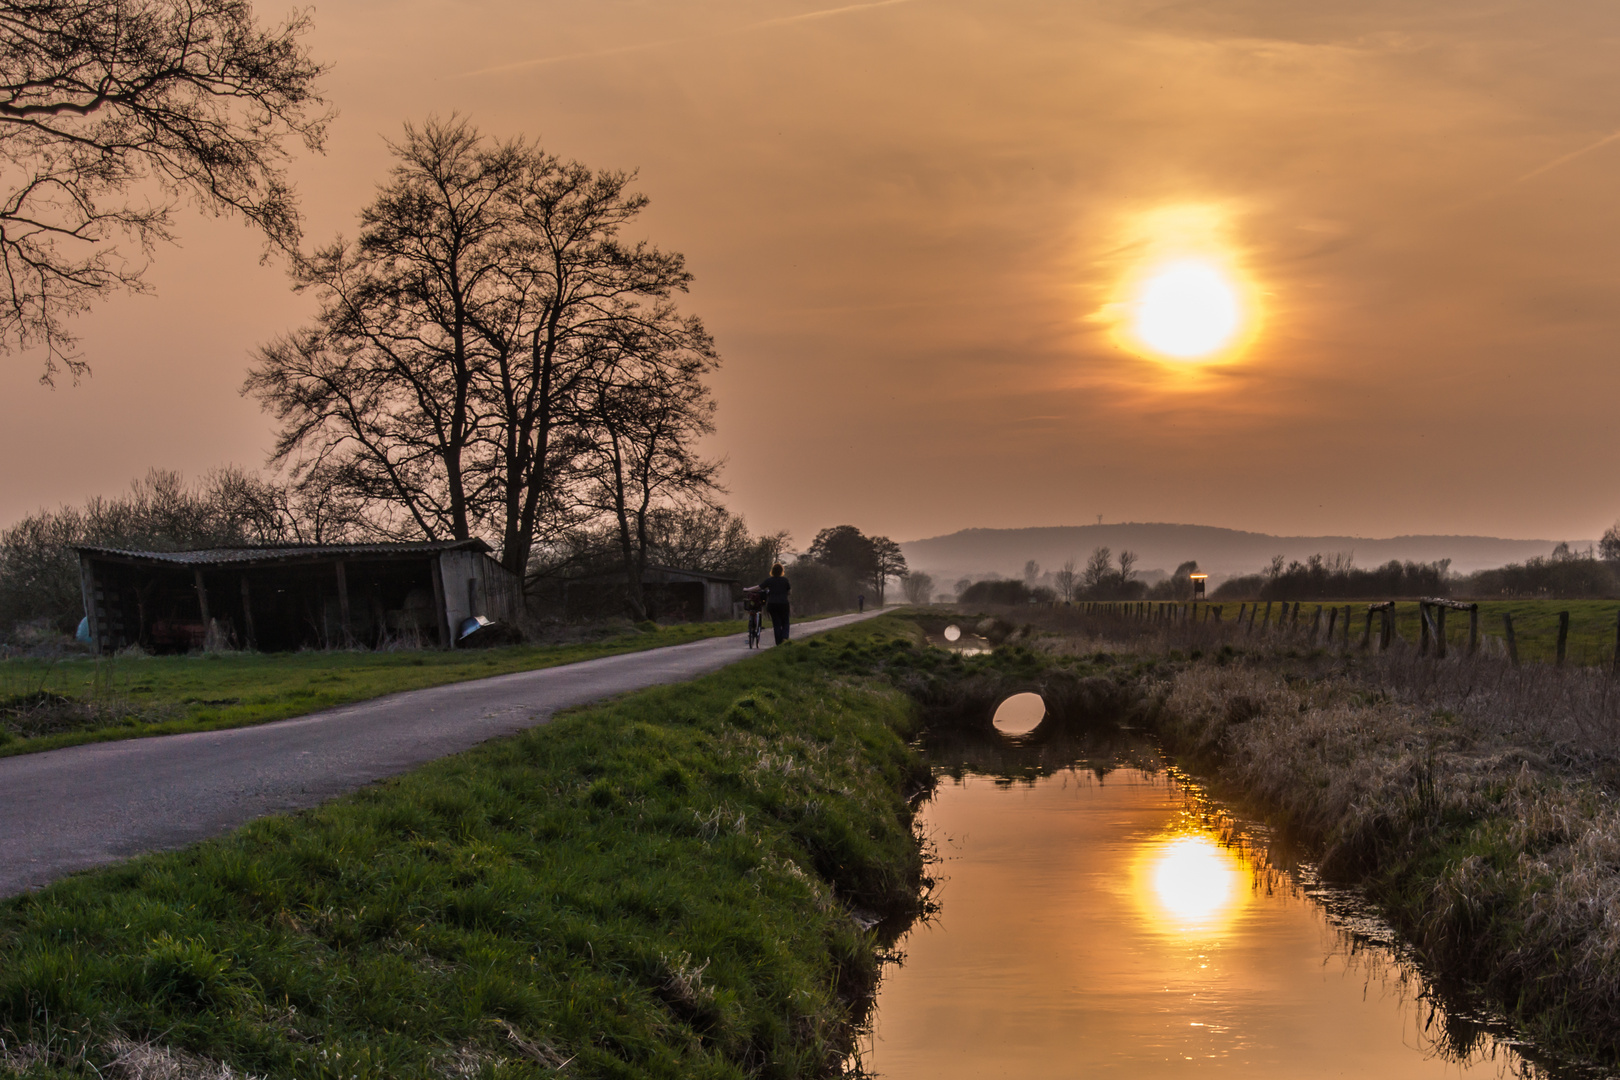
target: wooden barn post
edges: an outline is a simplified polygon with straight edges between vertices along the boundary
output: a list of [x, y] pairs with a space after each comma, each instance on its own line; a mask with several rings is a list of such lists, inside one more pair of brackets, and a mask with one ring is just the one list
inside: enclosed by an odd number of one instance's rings
[[351, 618], [349, 592], [347, 586], [345, 565], [343, 559], [336, 559], [335, 564], [336, 580], [340, 610], [341, 630], [345, 647], [352, 645]]
[[194, 583], [199, 602], [202, 622], [206, 642], [206, 635], [210, 626], [211, 616], [208, 596], [201, 568], [195, 568], [194, 573]]

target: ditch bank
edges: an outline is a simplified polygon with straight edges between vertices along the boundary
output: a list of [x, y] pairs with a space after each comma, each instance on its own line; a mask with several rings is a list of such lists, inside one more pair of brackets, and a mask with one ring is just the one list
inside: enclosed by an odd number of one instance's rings
[[261, 820], [219, 840], [89, 873], [0, 904], [0, 1073], [50, 1077], [260, 1076], [312, 1078], [519, 1077], [817, 1077], [839, 1073], [877, 980], [888, 928], [904, 925], [922, 909], [925, 862], [912, 826], [914, 801], [931, 781], [909, 741], [916, 733], [917, 706], [876, 674], [884, 657], [917, 652], [911, 625], [888, 618], [766, 654], [707, 677], [584, 709], [303, 813]]
[[1037, 692], [1047, 699], [1047, 718], [1024, 741], [1060, 745], [1075, 735], [1150, 734], [1167, 758], [1243, 814], [1266, 821], [1286, 848], [1307, 858], [1325, 881], [1360, 888], [1442, 993], [1500, 1016], [1554, 1059], [1620, 1065], [1620, 772], [1612, 736], [1557, 719], [1561, 697], [1592, 692], [1581, 673], [1526, 675], [1548, 718], [1527, 721], [1523, 686], [1511, 692], [1494, 668], [1446, 670], [1456, 700], [1447, 708], [1407, 691], [1413, 670], [1392, 678], [1377, 665], [1323, 649], [1217, 647], [1186, 652], [1139, 642], [1096, 649], [1111, 635], [1054, 634], [999, 617], [919, 616], [922, 629], [935, 636], [952, 620], [1002, 645], [992, 654], [892, 663], [890, 677], [918, 702], [932, 741], [958, 731], [982, 743], [998, 703], [1015, 693]]
[[1440, 985], [1507, 1018], [1542, 1049], [1557, 1056], [1611, 1066], [1620, 1061], [1620, 813], [1612, 796], [1615, 778], [1607, 765], [1494, 730], [1489, 721], [1458, 712], [1421, 708], [1342, 673], [1304, 675], [1265, 663], [1191, 664], [1141, 686], [1154, 729], [1167, 754], [1210, 783], [1214, 792], [1261, 816], [1310, 854], [1324, 879], [1360, 886]]

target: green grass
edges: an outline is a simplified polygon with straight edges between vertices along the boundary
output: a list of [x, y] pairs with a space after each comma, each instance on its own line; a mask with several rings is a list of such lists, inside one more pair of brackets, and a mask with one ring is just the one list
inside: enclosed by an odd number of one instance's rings
[[0, 905], [0, 1064], [28, 1077], [103, 1076], [119, 1052], [220, 1061], [257, 1076], [311, 1078], [544, 1077], [615, 1077], [809, 1077], [836, 1073], [877, 968], [877, 939], [850, 915], [852, 906], [900, 916], [916, 912], [923, 865], [906, 795], [928, 775], [909, 745], [917, 710], [897, 691], [870, 677], [878, 658], [908, 647], [916, 629], [891, 617], [761, 655], [691, 683], [642, 692], [460, 755], [305, 813], [262, 820], [220, 840], [78, 876]]
[[277, 654], [221, 653], [176, 656], [43, 661], [20, 659], [0, 661], [0, 757], [92, 742], [242, 726], [278, 720], [393, 693], [741, 633], [745, 624], [731, 621], [675, 625], [583, 643], [451, 651], [370, 652], [342, 651]]

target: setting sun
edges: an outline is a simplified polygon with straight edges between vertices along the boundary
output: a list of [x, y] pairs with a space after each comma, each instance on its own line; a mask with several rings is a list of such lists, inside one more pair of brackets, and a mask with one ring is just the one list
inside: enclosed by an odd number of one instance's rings
[[1238, 359], [1258, 336], [1260, 317], [1259, 289], [1241, 267], [1241, 247], [1235, 240], [1231, 209], [1209, 204], [1178, 204], [1139, 213], [1122, 222], [1119, 251], [1130, 261], [1121, 266], [1112, 298], [1096, 315], [1111, 326], [1115, 344], [1136, 355], [1184, 370]]
[[1154, 351], [1178, 359], [1200, 359], [1218, 352], [1230, 344], [1242, 324], [1242, 306], [1237, 289], [1216, 266], [1196, 259], [1182, 259], [1167, 264], [1153, 272], [1142, 285], [1136, 301], [1132, 327], [1135, 336]]

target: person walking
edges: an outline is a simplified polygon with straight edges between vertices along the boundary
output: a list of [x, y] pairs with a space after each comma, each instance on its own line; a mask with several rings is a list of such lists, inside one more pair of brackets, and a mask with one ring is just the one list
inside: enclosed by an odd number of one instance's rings
[[765, 607], [772, 623], [775, 645], [787, 644], [789, 637], [789, 594], [792, 588], [785, 574], [784, 567], [778, 563], [771, 568], [770, 575], [760, 586], [765, 595]]

